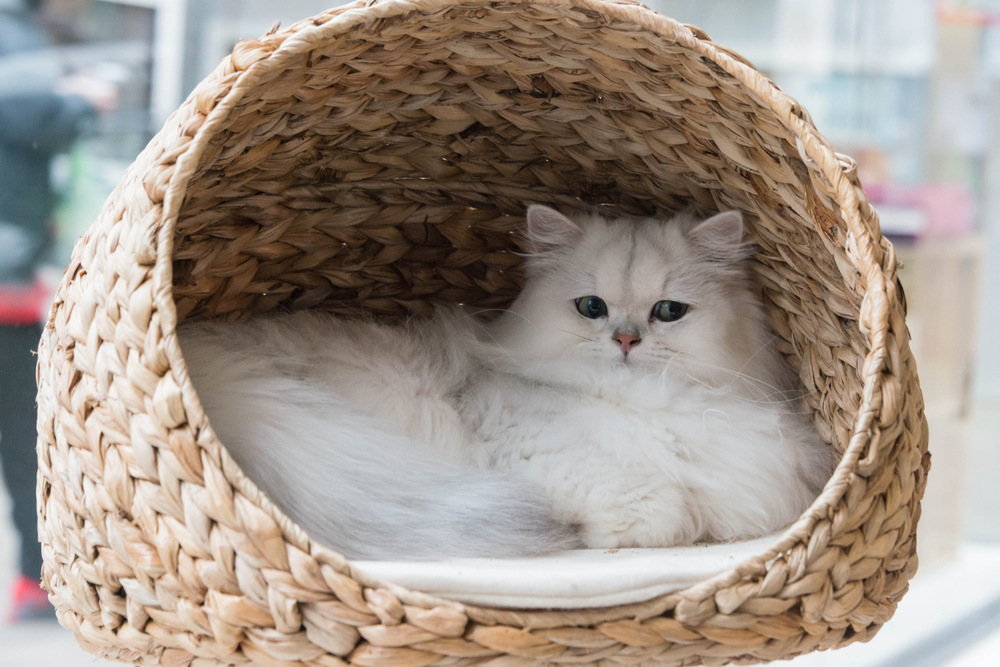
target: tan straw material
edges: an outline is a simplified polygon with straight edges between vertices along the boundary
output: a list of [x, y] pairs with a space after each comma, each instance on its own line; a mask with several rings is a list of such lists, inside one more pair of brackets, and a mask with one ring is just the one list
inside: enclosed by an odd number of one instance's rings
[[[929, 463], [927, 431], [893, 248], [883, 237], [850, 158], [835, 154], [801, 107], [738, 56], [711, 42], [707, 35], [628, 2], [584, 0], [374, 0], [341, 7], [255, 41], [242, 42], [171, 118], [132, 167], [76, 250], [60, 289], [39, 349], [39, 506], [45, 564], [43, 578], [61, 620], [90, 652], [122, 661], [170, 666], [231, 664], [390, 667], [557, 664], [682, 665], [762, 662], [868, 639], [890, 618], [916, 567], [915, 531]], [[314, 308], [395, 318], [454, 301], [484, 307], [507, 305], [519, 289], [519, 247], [526, 201], [571, 208], [582, 201], [626, 212], [666, 215], [682, 207], [744, 210], [760, 248], [756, 263], [778, 344], [799, 371], [819, 431], [844, 457], [821, 497], [771, 550], [695, 587], [639, 604], [579, 611], [515, 611], [474, 607], [363, 579], [346, 560], [288, 520], [245, 478], [212, 432], [189, 378], [174, 331], [189, 317], [239, 317], [279, 308]]]

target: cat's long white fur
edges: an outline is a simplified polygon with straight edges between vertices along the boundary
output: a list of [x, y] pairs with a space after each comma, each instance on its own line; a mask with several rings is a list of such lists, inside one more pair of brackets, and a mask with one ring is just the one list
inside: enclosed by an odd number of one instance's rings
[[[566, 217], [545, 207], [532, 207], [527, 218], [535, 254], [529, 258], [527, 286], [508, 312], [489, 325], [456, 311], [443, 310], [431, 320], [393, 327], [311, 313], [264, 317], [240, 323], [205, 322], [184, 325], [178, 332], [191, 375], [212, 426], [244, 471], [288, 514], [314, 536], [350, 557], [377, 559], [533, 555], [571, 547], [668, 546], [701, 539], [730, 540], [766, 535], [795, 519], [815, 497], [832, 468], [833, 456], [801, 413], [791, 374], [777, 350], [750, 275], [740, 215], [727, 212], [702, 223], [686, 216], [670, 221]], [[691, 304], [690, 313], [677, 322], [662, 323], [649, 316], [651, 306], [663, 298]], [[575, 298], [599, 294], [608, 304], [608, 316], [591, 320], [576, 312]], [[611, 336], [626, 329], [642, 339], [626, 356]]]
[[179, 331], [186, 362], [211, 426], [244, 472], [284, 511], [315, 538], [356, 559], [428, 559], [452, 555], [510, 557], [545, 553], [580, 545], [576, 532], [553, 519], [550, 502], [525, 482], [494, 471], [476, 469], [459, 459], [470, 438], [456, 411], [454, 395], [470, 366], [462, 339], [470, 330], [449, 319], [399, 328], [336, 319], [309, 311], [287, 316], [262, 318], [239, 323], [208, 322], [185, 326]]

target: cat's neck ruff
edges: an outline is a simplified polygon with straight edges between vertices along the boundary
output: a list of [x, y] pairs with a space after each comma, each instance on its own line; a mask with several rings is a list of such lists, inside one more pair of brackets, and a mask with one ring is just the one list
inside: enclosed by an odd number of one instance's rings
[[559, 391], [575, 393], [615, 402], [640, 400], [644, 403], [663, 403], [678, 395], [696, 393], [708, 396], [723, 397], [731, 393], [727, 387], [716, 388], [700, 382], [670, 368], [655, 372], [643, 366], [631, 364], [626, 360], [616, 363], [594, 363], [594, 359], [580, 358], [570, 355], [561, 359], [539, 359], [496, 348], [490, 356], [483, 360], [482, 371], [502, 374], [518, 381]]

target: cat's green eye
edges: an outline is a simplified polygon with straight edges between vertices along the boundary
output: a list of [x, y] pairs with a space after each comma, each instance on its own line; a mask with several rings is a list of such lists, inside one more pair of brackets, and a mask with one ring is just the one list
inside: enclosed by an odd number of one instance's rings
[[575, 303], [579, 313], [585, 317], [592, 319], [596, 319], [606, 316], [608, 312], [606, 303], [598, 297], [594, 296], [586, 296], [577, 299]]
[[656, 303], [653, 308], [652, 312], [652, 316], [664, 322], [674, 322], [680, 319], [686, 315], [689, 309], [689, 305], [680, 302], [668, 300], [664, 300]]

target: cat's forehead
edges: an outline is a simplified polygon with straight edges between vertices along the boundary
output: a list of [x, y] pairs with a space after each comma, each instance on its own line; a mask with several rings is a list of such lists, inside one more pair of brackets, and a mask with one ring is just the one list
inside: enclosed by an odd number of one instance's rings
[[608, 226], [603, 233], [592, 238], [588, 248], [589, 262], [596, 288], [603, 290], [609, 297], [633, 295], [637, 296], [659, 293], [670, 279], [684, 272], [690, 261], [691, 248], [680, 233], [668, 227], [666, 222], [657, 224]]

